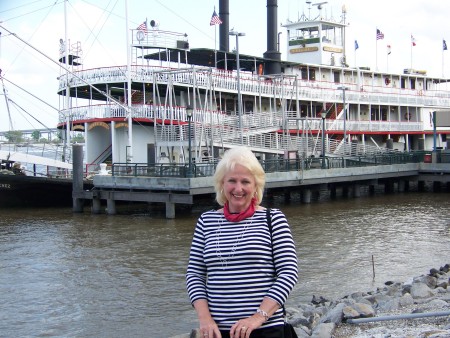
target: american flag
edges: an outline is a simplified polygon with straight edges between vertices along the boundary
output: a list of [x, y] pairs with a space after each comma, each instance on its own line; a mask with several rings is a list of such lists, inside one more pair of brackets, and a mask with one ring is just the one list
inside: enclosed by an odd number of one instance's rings
[[416, 46], [416, 40], [413, 36], [412, 34], [411, 36], [411, 40], [412, 46]]
[[382, 39], [384, 39], [384, 35], [378, 28], [376, 31], [376, 38], [377, 40]]
[[137, 30], [140, 30], [144, 32], [145, 33], [147, 33], [147, 20], [145, 21], [137, 27]]
[[222, 24], [222, 20], [220, 18], [217, 14], [215, 10], [214, 11], [211, 18], [210, 22], [210, 26], [217, 25], [218, 25]]

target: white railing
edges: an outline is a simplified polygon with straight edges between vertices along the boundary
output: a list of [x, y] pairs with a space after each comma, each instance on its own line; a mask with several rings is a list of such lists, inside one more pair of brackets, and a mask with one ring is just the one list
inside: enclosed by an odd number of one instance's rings
[[[69, 110], [64, 110], [60, 111], [59, 122], [63, 123], [68, 120], [75, 121], [101, 118], [105, 119], [116, 118], [126, 118], [128, 115], [125, 108], [112, 104], [101, 104], [88, 106], [76, 107]], [[419, 131], [423, 130], [423, 122], [394, 121], [364, 121], [346, 120], [346, 131]], [[185, 107], [172, 107], [152, 105], [134, 105], [131, 108], [133, 118], [159, 119], [171, 121], [182, 121], [188, 123]], [[259, 113], [244, 114], [242, 117], [242, 127], [247, 132], [256, 133], [262, 130], [267, 131], [267, 129], [275, 130], [283, 127], [283, 117], [281, 112], [257, 112]], [[236, 115], [227, 115], [217, 111], [202, 111], [198, 110], [193, 116], [193, 123], [218, 126], [222, 125], [235, 127], [239, 126], [239, 117]], [[291, 119], [287, 119], [286, 126], [291, 129], [301, 129], [302, 127], [314, 130], [322, 130], [322, 122], [321, 118], [303, 118], [304, 127], [301, 121]], [[342, 118], [340, 119], [326, 119], [326, 130], [344, 130], [344, 122]]]
[[66, 152], [66, 160], [71, 159], [71, 146], [67, 146], [64, 150], [64, 144], [42, 143], [19, 143], [21, 144], [13, 143], [0, 143], [0, 150], [7, 152], [14, 153], [14, 152], [26, 154], [43, 157], [50, 159], [57, 160], [61, 161], [63, 156], [64, 152]]
[[[249, 72], [241, 71], [240, 77], [241, 92], [245, 94], [268, 97], [272, 97], [283, 92], [285, 98], [296, 98], [298, 92], [298, 97], [303, 100], [312, 100], [334, 102], [342, 102], [342, 91], [337, 88], [342, 84], [328, 82], [312, 81], [297, 79], [297, 84], [292, 76], [286, 76], [282, 78], [264, 78]], [[155, 66], [142, 66], [132, 65], [130, 77], [133, 82], [168, 84], [175, 85], [196, 86], [203, 89], [213, 88], [220, 91], [237, 91], [236, 72], [201, 68], [172, 69]], [[450, 106], [450, 91], [425, 91], [387, 87], [387, 88], [372, 86], [360, 86], [356, 84], [344, 84], [350, 88], [346, 92], [346, 98], [349, 103], [375, 103], [390, 105], [401, 105]], [[116, 67], [100, 68], [79, 71], [69, 75], [69, 85], [72, 87], [105, 83], [127, 82], [127, 69], [125, 65]], [[66, 86], [66, 75], [62, 75], [59, 79], [59, 90], [63, 90]]]

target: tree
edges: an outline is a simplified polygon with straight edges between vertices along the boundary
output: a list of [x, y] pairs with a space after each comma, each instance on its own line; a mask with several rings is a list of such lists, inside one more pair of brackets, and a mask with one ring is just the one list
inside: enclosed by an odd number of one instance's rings
[[22, 132], [20, 131], [6, 131], [4, 135], [8, 142], [13, 143], [19, 143], [24, 141]]
[[35, 141], [39, 141], [41, 135], [40, 131], [36, 130], [34, 130], [31, 135], [33, 140]]
[[72, 143], [84, 143], [85, 141], [84, 136], [80, 133], [71, 138]]

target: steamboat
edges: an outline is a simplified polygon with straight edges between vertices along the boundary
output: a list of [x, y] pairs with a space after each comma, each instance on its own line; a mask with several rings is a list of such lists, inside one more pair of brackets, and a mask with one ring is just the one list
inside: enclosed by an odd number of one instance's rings
[[[346, 63], [345, 19], [337, 21], [322, 15], [321, 9], [324, 3], [316, 4], [319, 15], [313, 19], [303, 16], [294, 22], [290, 21], [283, 25], [286, 34], [278, 33], [277, 0], [267, 0], [267, 51], [261, 56], [243, 55], [239, 53], [239, 38], [243, 34], [229, 29], [229, 5], [227, 0], [221, 0], [219, 4], [219, 27], [220, 49], [191, 48], [188, 35], [159, 29], [157, 21], [152, 20], [149, 27], [130, 30], [130, 60], [127, 65], [114, 65], [90, 69], [84, 67], [76, 49], [61, 47], [61, 61], [71, 70], [60, 76], [58, 94], [73, 98], [59, 114], [58, 128], [68, 131], [75, 130], [85, 132], [85, 160], [95, 171], [101, 163], [189, 165], [189, 172], [202, 163], [215, 163], [226, 149], [239, 145], [249, 146], [261, 159], [330, 157], [367, 152], [430, 150], [447, 147], [447, 135], [450, 129], [433, 125], [433, 113], [450, 107], [450, 93], [447, 79], [429, 76], [423, 71], [407, 69], [402, 73], [387, 73], [363, 67], [351, 67]], [[281, 60], [279, 39], [282, 35], [287, 41], [287, 60]], [[236, 50], [229, 51], [230, 39], [236, 41]]]

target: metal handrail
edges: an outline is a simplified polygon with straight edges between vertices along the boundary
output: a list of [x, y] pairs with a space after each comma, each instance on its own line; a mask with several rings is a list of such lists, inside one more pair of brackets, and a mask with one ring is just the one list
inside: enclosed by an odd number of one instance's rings
[[[325, 169], [348, 168], [374, 166], [398, 164], [415, 163], [423, 161], [423, 154], [410, 152], [397, 152], [399, 153], [352, 156], [329, 157], [325, 157]], [[159, 164], [137, 163], [113, 163], [111, 167], [111, 172], [112, 176], [157, 177], [178, 177], [183, 178], [188, 177], [188, 164], [173, 164], [167, 163]], [[316, 169], [322, 169], [322, 157], [311, 157], [307, 158], [286, 159], [282, 158], [278, 159], [262, 160], [260, 162], [263, 168], [266, 173], [296, 171]], [[192, 163], [193, 177], [208, 177], [213, 176], [218, 161], [204, 163]]]

